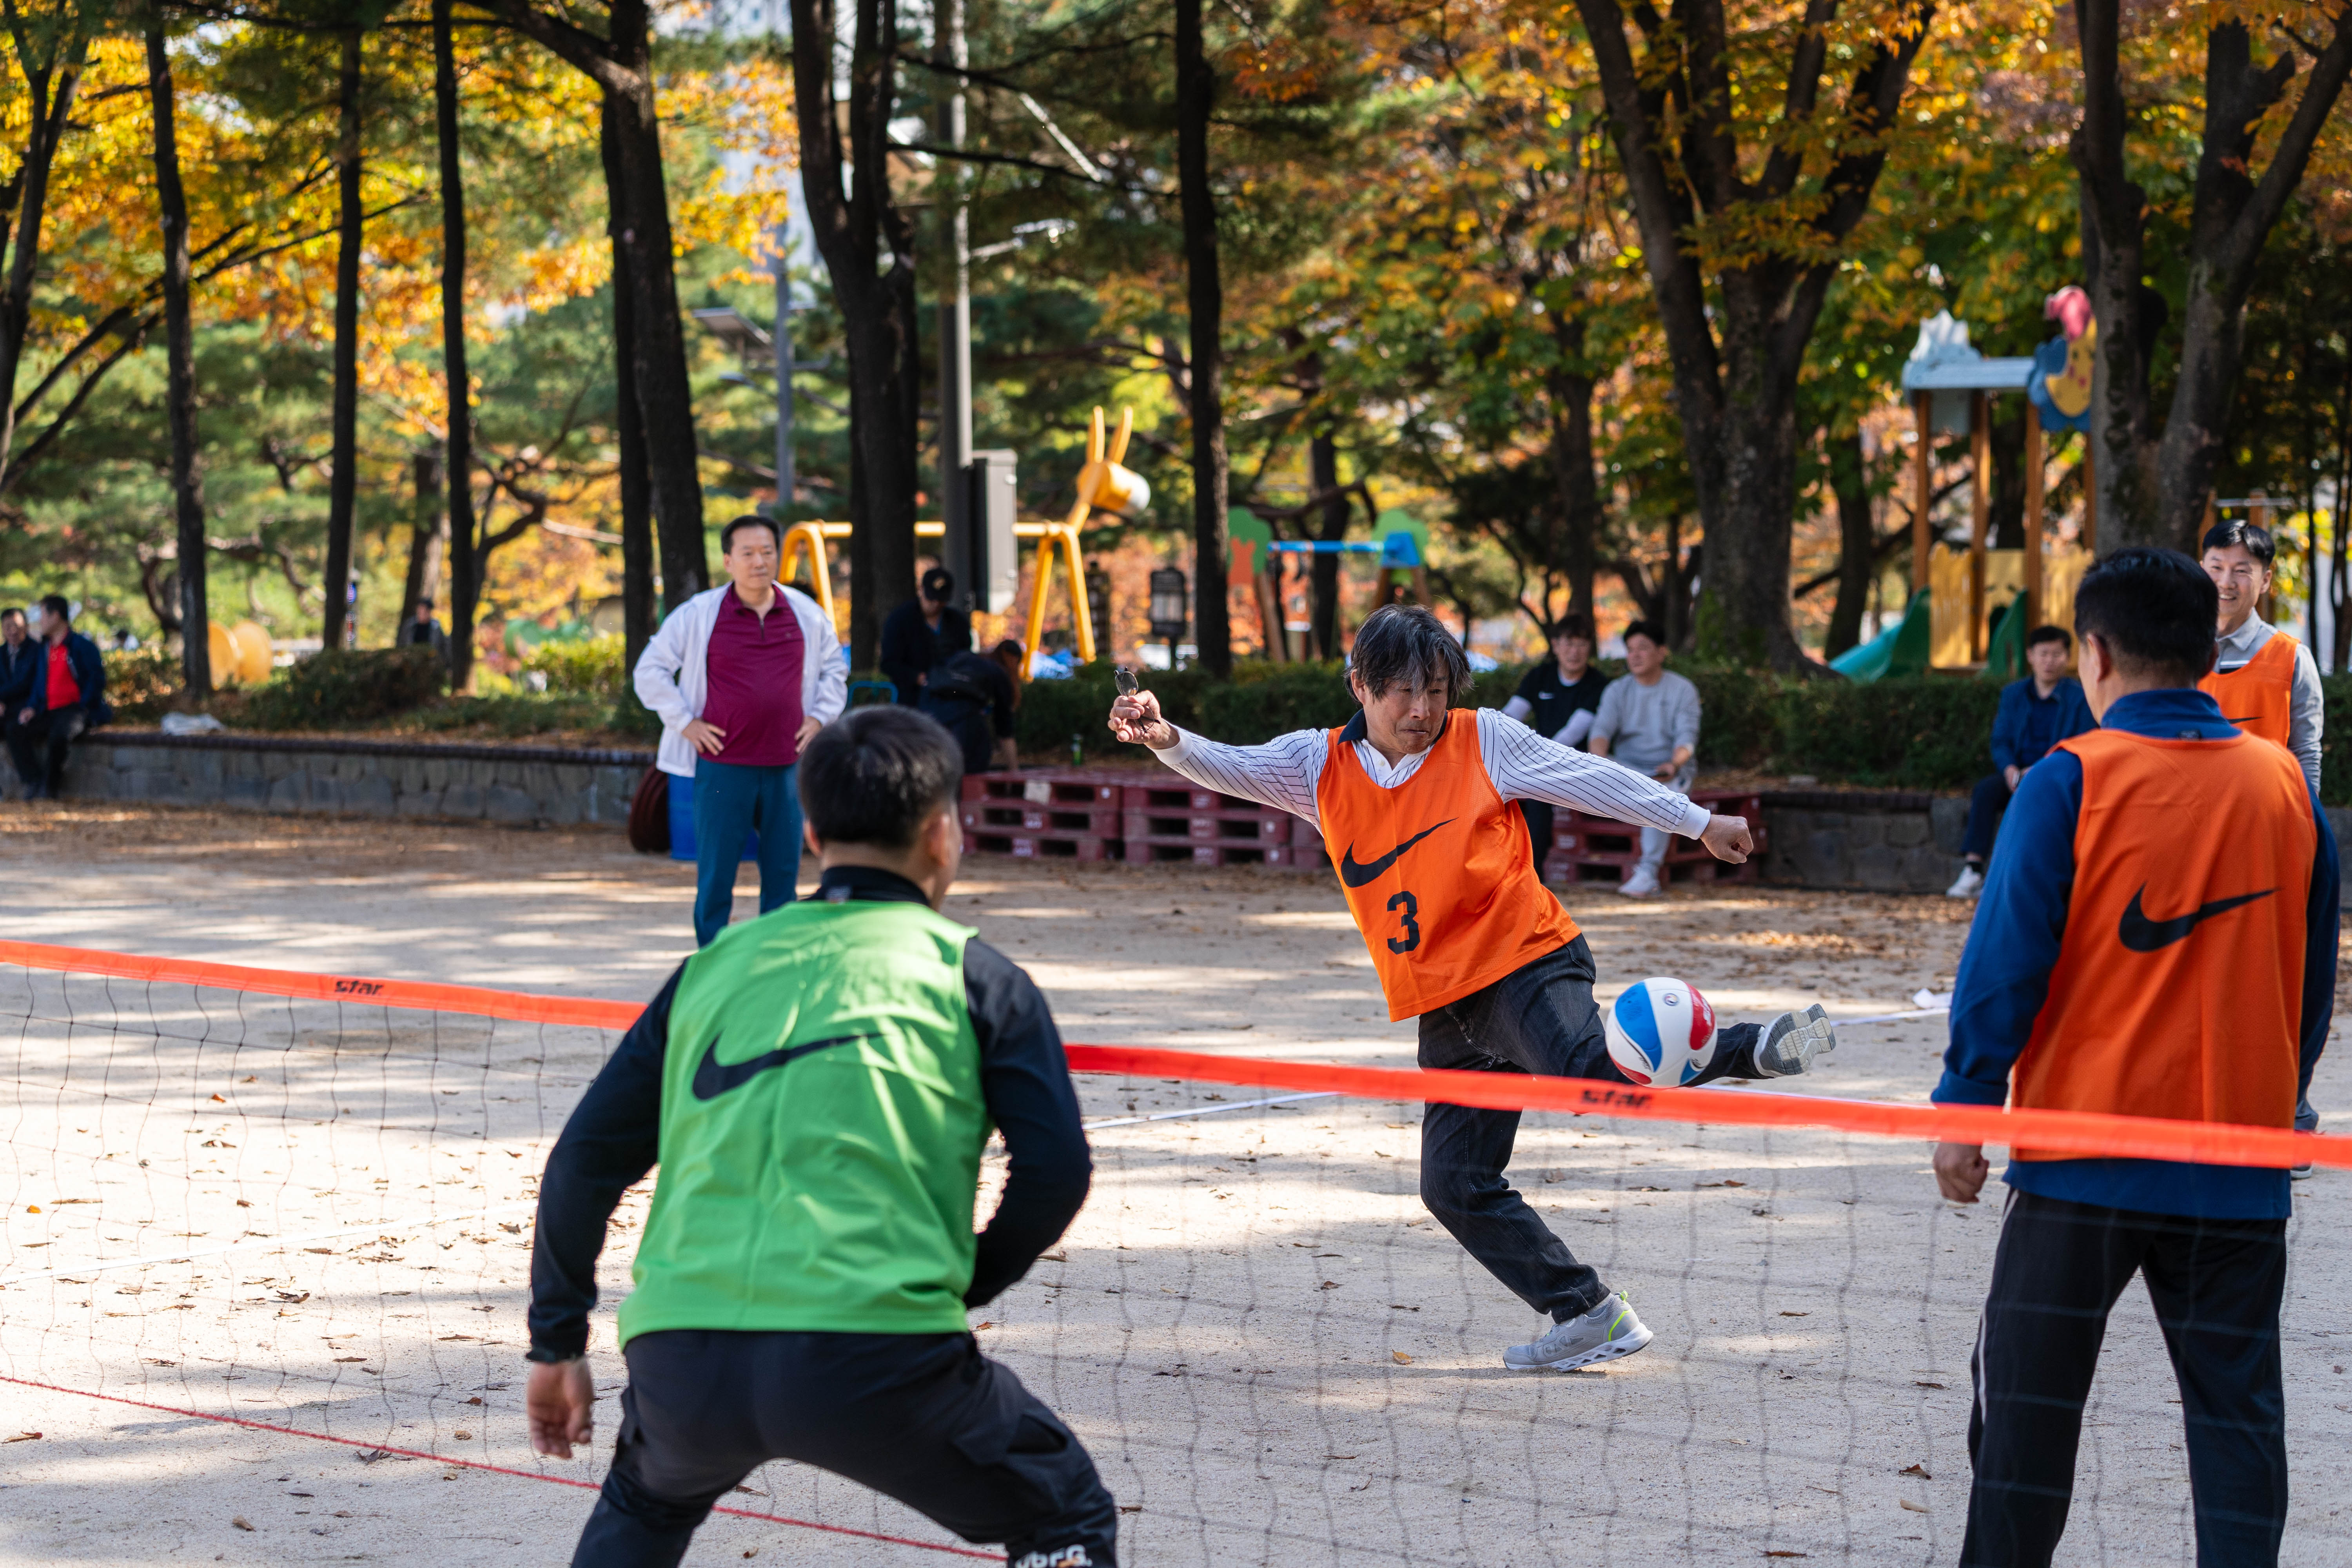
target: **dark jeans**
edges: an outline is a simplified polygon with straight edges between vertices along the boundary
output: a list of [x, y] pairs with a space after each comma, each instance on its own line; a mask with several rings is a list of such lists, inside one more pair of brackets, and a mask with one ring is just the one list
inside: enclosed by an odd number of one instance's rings
[[1548, 803], [1522, 799], [1518, 803], [1527, 824], [1532, 846], [1532, 862], [1539, 879], [1555, 837], [1555, 808]]
[[[1609, 1294], [1594, 1268], [1580, 1262], [1502, 1176], [1513, 1152], [1520, 1112], [1431, 1103], [1423, 1117], [1421, 1191], [1424, 1205], [1470, 1254], [1529, 1306], [1562, 1321], [1592, 1310]], [[1419, 1064], [1423, 1068], [1514, 1072], [1628, 1082], [1608, 1054], [1601, 1016], [1591, 992], [1595, 971], [1582, 936], [1465, 998], [1420, 1016]], [[1759, 1025], [1722, 1026], [1714, 1061], [1697, 1081], [1753, 1075]]]
[[2278, 1321], [2285, 1273], [2284, 1220], [2196, 1220], [2095, 1206], [2012, 1191], [2004, 1221], [1972, 1366], [1976, 1395], [1969, 1436], [1974, 1477], [1961, 1562], [1965, 1568], [2035, 1568], [2049, 1563], [2066, 1524], [2082, 1417], [2112, 1306], [2135, 1272], [2144, 1276], [2181, 1391], [2200, 1568], [2276, 1563], [2289, 1497]]
[[1997, 772], [1979, 780], [1973, 788], [1964, 835], [1963, 852], [1967, 859], [1981, 864], [1989, 859], [1992, 848], [1998, 819], [2013, 795], [2003, 773]]
[[16, 769], [30, 793], [42, 793], [54, 799], [60, 794], [70, 744], [87, 729], [85, 708], [79, 703], [36, 713], [30, 721], [17, 722], [12, 714], [6, 738]]
[[698, 872], [694, 921], [698, 946], [707, 946], [730, 921], [736, 876], [747, 834], [759, 833], [760, 910], [762, 915], [794, 900], [802, 843], [802, 813], [796, 792], [796, 765], [747, 766], [698, 758], [694, 777], [693, 809]]
[[911, 1335], [676, 1331], [641, 1334], [625, 1348], [629, 1372], [614, 1460], [572, 1558], [573, 1568], [669, 1568], [683, 1558], [694, 1531], [719, 1500], [760, 1465], [779, 1458], [817, 1467], [898, 1500], [971, 1542], [1004, 1543], [1010, 1568], [1114, 1568], [1118, 1509], [1076, 1436], [1007, 1369], [982, 1355], [970, 1334]]

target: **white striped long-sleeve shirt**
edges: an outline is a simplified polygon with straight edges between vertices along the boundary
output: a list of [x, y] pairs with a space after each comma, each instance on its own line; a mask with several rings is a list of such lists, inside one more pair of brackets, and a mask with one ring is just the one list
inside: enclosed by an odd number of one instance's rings
[[[1713, 814], [1631, 767], [1555, 743], [1493, 709], [1474, 710], [1483, 763], [1498, 794], [1507, 800], [1529, 799], [1635, 825], [1697, 837]], [[1178, 729], [1176, 744], [1153, 753], [1163, 764], [1198, 785], [1290, 812], [1319, 826], [1317, 786], [1329, 751], [1327, 731], [1293, 731], [1260, 746], [1237, 746], [1213, 742]], [[1356, 742], [1357, 754], [1369, 778], [1380, 788], [1395, 788], [1414, 775], [1427, 753], [1408, 754], [1392, 768], [1366, 739]]]

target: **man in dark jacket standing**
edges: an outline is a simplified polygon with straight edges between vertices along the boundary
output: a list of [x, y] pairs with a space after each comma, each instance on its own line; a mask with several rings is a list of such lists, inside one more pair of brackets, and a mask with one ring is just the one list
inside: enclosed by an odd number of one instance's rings
[[1019, 676], [1024, 661], [1022, 645], [1007, 638], [985, 656], [970, 652], [951, 654], [929, 672], [920, 695], [919, 710], [939, 721], [958, 742], [968, 774], [1018, 768], [1016, 713], [1020, 696]]
[[67, 755], [73, 741], [89, 728], [104, 723], [110, 715], [103, 698], [103, 663], [97, 644], [71, 628], [69, 603], [60, 595], [49, 595], [42, 599], [41, 641], [35, 658], [29, 694], [15, 712], [8, 741], [16, 769], [27, 785], [28, 798], [56, 798], [61, 791]]
[[885, 618], [877, 661], [884, 676], [893, 683], [898, 704], [919, 708], [924, 685], [932, 668], [955, 655], [973, 649], [970, 616], [949, 603], [954, 594], [954, 578], [945, 569], [935, 566], [921, 574], [918, 599], [899, 605]]
[[2073, 647], [2069, 633], [2054, 625], [2043, 625], [2027, 632], [2025, 650], [2030, 675], [2007, 685], [2000, 694], [1990, 746], [1995, 771], [1979, 781], [1973, 792], [1964, 836], [1964, 868], [1947, 894], [1956, 898], [1976, 897], [1983, 885], [1985, 865], [1991, 853], [1997, 819], [2009, 804], [2023, 774], [2061, 742], [2096, 728], [2081, 683], [2064, 673]]

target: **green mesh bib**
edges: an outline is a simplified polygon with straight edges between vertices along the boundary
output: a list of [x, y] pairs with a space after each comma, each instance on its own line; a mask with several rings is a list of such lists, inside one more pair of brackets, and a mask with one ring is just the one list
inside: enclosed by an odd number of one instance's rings
[[969, 930], [913, 901], [801, 901], [732, 929], [688, 962], [672, 1003], [664, 1074], [657, 1186], [634, 1268], [635, 1289], [619, 1308], [621, 1340], [669, 1329], [923, 1333], [962, 1331], [974, 1254], [973, 1216], [981, 1150], [990, 1130], [962, 972]]

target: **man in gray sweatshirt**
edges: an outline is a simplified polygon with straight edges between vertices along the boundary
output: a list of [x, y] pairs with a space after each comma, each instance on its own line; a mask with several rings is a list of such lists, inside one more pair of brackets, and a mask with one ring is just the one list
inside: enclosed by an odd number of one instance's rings
[[[1664, 628], [1650, 621], [1635, 620], [1623, 633], [1628, 673], [1612, 683], [1602, 695], [1587, 745], [1592, 753], [1610, 757], [1684, 794], [1695, 777], [1694, 760], [1701, 717], [1700, 695], [1693, 682], [1664, 668], [1668, 652]], [[1642, 860], [1617, 890], [1625, 897], [1648, 897], [1661, 890], [1663, 863], [1672, 836], [1644, 827], [1641, 835]]]

